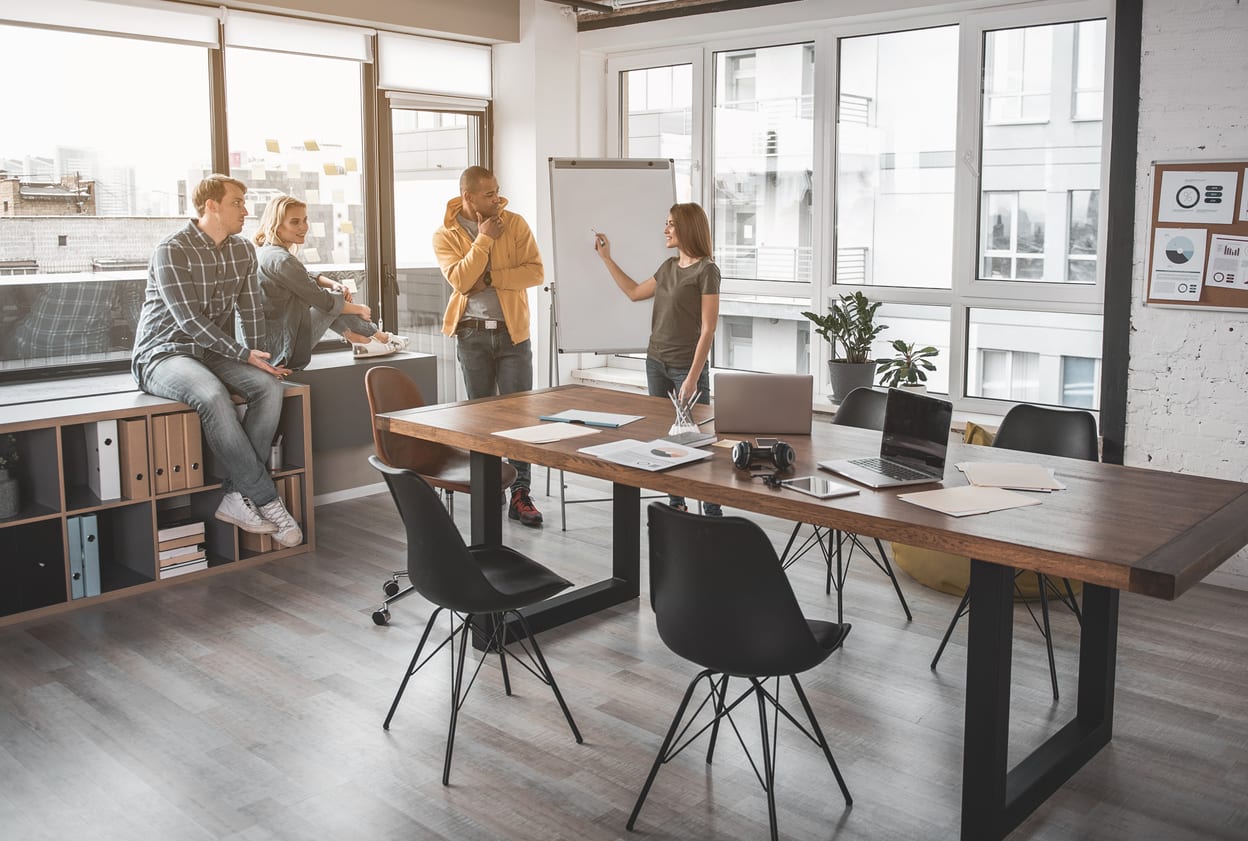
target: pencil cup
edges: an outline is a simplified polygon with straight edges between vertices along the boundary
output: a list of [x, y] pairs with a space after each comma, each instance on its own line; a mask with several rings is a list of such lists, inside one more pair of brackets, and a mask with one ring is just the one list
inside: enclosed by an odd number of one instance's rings
[[268, 461], [268, 467], [270, 471], [280, 471], [283, 467], [283, 451], [282, 444], [279, 442], [272, 445]]

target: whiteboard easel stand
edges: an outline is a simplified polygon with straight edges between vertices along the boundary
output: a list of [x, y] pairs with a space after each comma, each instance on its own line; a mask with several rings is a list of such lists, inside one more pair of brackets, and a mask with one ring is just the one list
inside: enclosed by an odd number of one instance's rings
[[[550, 293], [550, 339], [548, 357], [548, 381], [554, 386], [561, 386], [558, 362], [559, 349], [557, 309], [555, 305], [556, 285], [553, 281], [543, 288]], [[559, 474], [561, 531], [566, 531], [566, 509], [567, 505], [598, 502], [612, 502], [614, 497], [593, 498], [570, 500], [566, 498], [566, 485], [564, 471], [560, 468]], [[546, 497], [552, 496], [550, 489], [552, 469], [547, 466], [546, 489]], [[648, 497], [643, 495], [642, 498], [657, 498], [664, 495], [653, 495]]]

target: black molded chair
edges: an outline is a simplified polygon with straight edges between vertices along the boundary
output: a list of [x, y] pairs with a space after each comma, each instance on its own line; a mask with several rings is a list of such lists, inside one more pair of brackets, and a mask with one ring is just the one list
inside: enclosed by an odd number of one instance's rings
[[[768, 537], [755, 523], [740, 517], [710, 517], [678, 511], [662, 503], [649, 504], [650, 596], [660, 637], [674, 653], [703, 667], [689, 684], [628, 821], [631, 831], [659, 770], [709, 728], [710, 732], [706, 763], [712, 761], [720, 721], [727, 717], [766, 792], [772, 840], [777, 838], [775, 791], [775, 737], [780, 714], [822, 749], [848, 806], [853, 801], [796, 675], [819, 665], [843, 643], [851, 625], [805, 619]], [[731, 717], [733, 710], [752, 695], [757, 701], [761, 734], [762, 774]], [[809, 730], [780, 704], [780, 677], [788, 676], [809, 724]], [[708, 694], [677, 734], [696, 687], [705, 679]], [[728, 697], [729, 678], [745, 679], [749, 685], [735, 700]], [[686, 737], [709, 703], [712, 719]], [[764, 685], [765, 678], [776, 678], [773, 690]]]
[[[992, 447], [1094, 461], [1099, 460], [1098, 437], [1095, 419], [1089, 412], [1019, 404], [1006, 413], [992, 442]], [[1061, 579], [1063, 587], [1059, 589], [1049, 576], [1035, 572], [1042, 617], [1037, 619], [1028, 600], [1022, 599], [1045, 640], [1054, 700], [1059, 700], [1059, 695], [1048, 606], [1049, 594], [1053, 595], [1070, 609], [1081, 624], [1081, 614], [1071, 582], [1066, 578]], [[935, 669], [957, 623], [970, 610], [971, 592], [968, 587], [944, 635], [930, 666]], [[1025, 572], [1021, 570], [1015, 574], [1015, 580]], [[1022, 594], [1016, 583], [1015, 589], [1021, 599]]]
[[[390, 433], [377, 427], [375, 422], [372, 429], [376, 456], [387, 465], [411, 470], [421, 475], [429, 484], [443, 492], [448, 510], [453, 514], [455, 492], [470, 493], [470, 465], [468, 452], [438, 443]], [[393, 366], [374, 366], [365, 373], [364, 385], [371, 415], [426, 406], [418, 384], [403, 371]], [[412, 592], [412, 586], [401, 589], [397, 579], [406, 576], [406, 571], [394, 571], [383, 584], [385, 599], [372, 615], [375, 624], [386, 626], [390, 619], [389, 605]], [[501, 467], [503, 488], [515, 481], [516, 471], [511, 465], [504, 463]]]
[[[572, 583], [524, 555], [506, 547], [466, 546], [448, 511], [443, 506], [432, 487], [416, 472], [387, 466], [375, 456], [368, 457], [371, 464], [382, 473], [402, 517], [407, 537], [408, 573], [414, 589], [435, 606], [383, 724], [387, 730], [411, 677], [436, 653], [449, 645], [453, 666], [450, 719], [442, 781], [448, 785], [458, 713], [485, 659], [480, 659], [466, 685], [464, 679], [465, 659], [472, 631], [489, 638], [485, 650], [498, 652], [506, 695], [511, 695], [508, 655], [550, 687], [578, 744], [583, 740], [539, 646], [520, 610], [569, 588]], [[424, 660], [420, 659], [439, 613], [445, 609], [451, 620], [451, 632]], [[524, 652], [523, 658], [508, 650], [506, 616], [514, 615], [522, 632], [516, 642]]]
[[[825, 592], [830, 594], [834, 583], [837, 591], [837, 620], [843, 622], [843, 593], [844, 585], [855, 550], [860, 551], [890, 579], [908, 621], [913, 618], [894, 570], [881, 541], [874, 537], [876, 552], [872, 551], [858, 535], [812, 525], [812, 533], [794, 551], [793, 546], [804, 523], [796, 523], [780, 559], [786, 569], [817, 545], [820, 549], [827, 569]], [[832, 421], [833, 424], [875, 430], [883, 430], [887, 392], [867, 387], [860, 387], [851, 391], [840, 405]], [[834, 579], [832, 553], [829, 544], [834, 544], [836, 561]], [[848, 551], [843, 551], [846, 543], [850, 546]]]

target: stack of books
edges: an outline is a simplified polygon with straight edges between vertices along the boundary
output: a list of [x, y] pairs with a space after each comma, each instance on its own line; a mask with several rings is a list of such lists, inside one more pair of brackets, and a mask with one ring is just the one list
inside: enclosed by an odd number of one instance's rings
[[158, 554], [159, 578], [164, 579], [208, 568], [205, 547], [205, 523], [201, 520], [173, 523], [163, 526], [158, 531]]

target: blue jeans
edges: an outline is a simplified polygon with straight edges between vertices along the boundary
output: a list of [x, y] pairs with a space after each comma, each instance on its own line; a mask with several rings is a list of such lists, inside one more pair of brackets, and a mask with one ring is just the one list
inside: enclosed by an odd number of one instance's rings
[[[165, 357], [146, 366], [139, 385], [145, 392], [186, 403], [198, 412], [204, 437], [215, 458], [218, 471], [222, 473], [224, 491], [237, 491], [260, 507], [278, 497], [277, 490], [265, 464], [280, 419], [283, 389], [276, 377], [249, 364], [210, 354], [202, 359], [179, 354]], [[244, 419], [240, 421], [230, 393], [241, 395], [247, 403]]]
[[[648, 395], [658, 397], [667, 397], [670, 391], [678, 390], [690, 372], [690, 366], [669, 366], [648, 356], [646, 362], [646, 371]], [[696, 386], [700, 392], [697, 403], [710, 404], [709, 365], [704, 365]], [[712, 516], [720, 516], [723, 510], [719, 504], [707, 502], [704, 506], [705, 514]], [[685, 498], [677, 496], [670, 496], [670, 505], [685, 505]]]
[[[457, 355], [469, 400], [531, 390], [533, 386], [533, 372], [531, 343], [528, 339], [514, 345], [505, 326], [501, 320], [497, 329], [487, 330], [471, 327], [460, 327], [457, 333]], [[529, 490], [531, 486], [531, 464], [508, 459], [518, 474], [511, 490]]]

